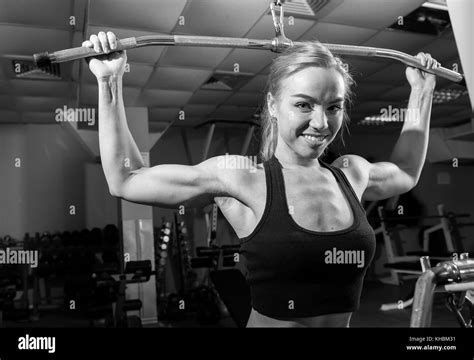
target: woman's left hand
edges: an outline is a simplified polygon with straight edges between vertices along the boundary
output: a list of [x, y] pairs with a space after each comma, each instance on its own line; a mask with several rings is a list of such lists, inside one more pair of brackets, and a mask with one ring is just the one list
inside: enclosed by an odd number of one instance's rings
[[[412, 67], [408, 66], [406, 69], [406, 76], [408, 81], [412, 88], [422, 89], [427, 90], [434, 90], [436, 82], [436, 75], [426, 72], [417, 68]], [[432, 58], [430, 54], [419, 52], [416, 57], [421, 60], [423, 65], [430, 69], [435, 69], [440, 67], [440, 63]]]

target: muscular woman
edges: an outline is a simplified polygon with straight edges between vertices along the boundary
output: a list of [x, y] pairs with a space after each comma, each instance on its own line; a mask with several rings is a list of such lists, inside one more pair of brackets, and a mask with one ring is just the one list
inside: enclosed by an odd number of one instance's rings
[[[216, 203], [241, 240], [241, 253], [248, 271], [247, 280], [251, 288], [252, 308], [247, 327], [349, 327], [351, 314], [358, 309], [364, 276], [374, 254], [375, 238], [360, 201], [384, 199], [407, 192], [417, 184], [426, 156], [432, 97], [435, 85], [435, 76], [411, 67], [406, 68], [406, 76], [411, 89], [407, 113], [401, 133], [388, 162], [371, 163], [358, 155], [350, 154], [339, 157], [329, 165], [319, 159], [332, 141], [340, 135], [347, 121], [346, 108], [351, 92], [352, 79], [341, 61], [319, 42], [314, 41], [293, 47], [276, 57], [272, 63], [262, 120], [261, 163], [256, 166], [249, 160], [236, 156], [236, 163], [249, 165], [236, 168], [224, 167], [219, 157], [213, 157], [194, 166], [164, 165], [145, 167], [139, 151], [127, 126], [122, 96], [122, 79], [127, 57], [125, 51], [90, 59], [89, 66], [99, 84], [99, 142], [103, 169], [112, 195], [132, 202], [162, 207], [194, 206], [198, 204]], [[117, 39], [113, 33], [100, 32], [82, 45], [105, 53], [116, 47]], [[429, 54], [419, 53], [418, 57], [429, 69], [440, 66]]]

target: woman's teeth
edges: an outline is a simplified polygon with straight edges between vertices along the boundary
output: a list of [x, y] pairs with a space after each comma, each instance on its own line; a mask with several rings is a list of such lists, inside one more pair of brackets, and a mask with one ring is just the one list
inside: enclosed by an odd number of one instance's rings
[[305, 139], [312, 141], [316, 141], [315, 140], [319, 141], [323, 141], [326, 137], [327, 136], [322, 136], [306, 135], [302, 135], [306, 138]]

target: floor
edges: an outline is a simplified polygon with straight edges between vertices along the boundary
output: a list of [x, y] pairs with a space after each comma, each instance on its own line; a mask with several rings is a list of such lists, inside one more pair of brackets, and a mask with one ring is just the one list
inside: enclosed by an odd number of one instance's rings
[[[396, 303], [398, 300], [405, 299], [414, 287], [414, 281], [408, 281], [400, 286], [387, 285], [379, 282], [366, 282], [362, 293], [360, 310], [353, 314], [350, 324], [352, 328], [381, 327], [409, 327], [411, 312], [411, 307], [402, 310], [380, 311], [380, 305], [386, 303]], [[20, 320], [3, 320], [3, 327], [90, 327], [90, 322], [80, 316], [69, 311], [48, 310], [42, 312], [36, 321]], [[445, 296], [436, 293], [434, 301], [432, 327], [460, 327], [454, 314], [449, 311], [445, 304]], [[194, 314], [189, 314], [184, 320], [173, 322], [163, 322], [161, 321], [157, 324], [147, 325], [144, 327], [233, 327], [237, 327], [233, 319], [229, 316], [223, 316], [216, 324], [203, 326], [198, 324]]]

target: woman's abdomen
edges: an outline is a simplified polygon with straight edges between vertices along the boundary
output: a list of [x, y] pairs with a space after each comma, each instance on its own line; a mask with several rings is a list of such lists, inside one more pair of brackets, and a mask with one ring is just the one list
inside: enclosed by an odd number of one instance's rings
[[329, 314], [311, 317], [277, 319], [269, 317], [259, 313], [254, 309], [252, 309], [247, 325], [247, 327], [349, 327], [349, 324], [352, 313], [351, 312], [345, 313]]

